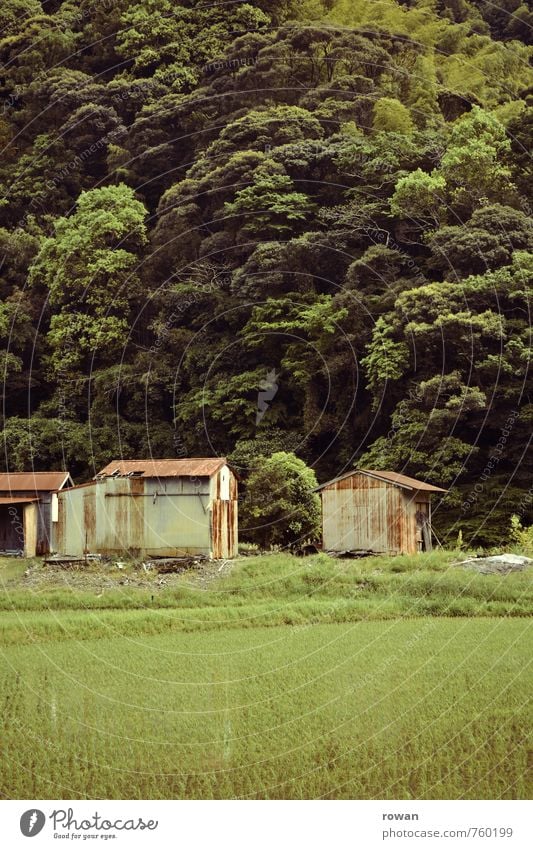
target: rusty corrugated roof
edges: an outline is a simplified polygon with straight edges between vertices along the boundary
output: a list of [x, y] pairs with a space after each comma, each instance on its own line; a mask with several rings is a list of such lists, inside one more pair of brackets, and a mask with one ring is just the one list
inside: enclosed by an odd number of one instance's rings
[[70, 478], [70, 473], [63, 471], [55, 471], [35, 472], [10, 472], [0, 473], [0, 491], [18, 492], [27, 491], [54, 491], [60, 489]]
[[227, 463], [226, 458], [189, 458], [185, 459], [137, 460], [113, 460], [98, 473], [97, 477], [133, 475], [137, 472], [140, 477], [152, 477], [156, 478], [167, 477], [210, 477], [218, 471], [221, 467]]
[[390, 471], [371, 470], [365, 469], [358, 469], [361, 473], [385, 480], [405, 488], [424, 491], [446, 492], [447, 490], [408, 476], [398, 473]]
[[27, 503], [32, 503], [40, 501], [35, 497], [11, 496], [9, 497], [0, 497], [0, 505], [16, 504]]
[[405, 475], [391, 471], [360, 469], [354, 469], [317, 487], [317, 491], [338, 481], [359, 473], [379, 479], [407, 489], [432, 492], [446, 492], [447, 490]]

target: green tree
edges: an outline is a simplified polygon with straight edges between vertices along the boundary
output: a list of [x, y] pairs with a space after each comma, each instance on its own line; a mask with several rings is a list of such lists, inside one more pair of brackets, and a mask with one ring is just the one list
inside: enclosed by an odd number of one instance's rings
[[445, 193], [446, 185], [445, 178], [437, 173], [427, 174], [419, 168], [397, 181], [390, 205], [392, 214], [402, 219], [407, 219], [416, 223], [425, 228], [437, 228], [446, 215]]
[[438, 101], [438, 88], [434, 57], [430, 54], [425, 56], [418, 56], [415, 62], [411, 78], [408, 104], [416, 126], [420, 128], [437, 126], [443, 122]]
[[319, 532], [321, 511], [319, 495], [313, 490], [318, 486], [314, 471], [292, 453], [276, 452], [271, 457], [262, 459], [248, 479], [244, 501], [240, 509], [240, 528], [243, 538], [264, 548], [276, 545], [285, 547], [295, 543], [302, 542], [309, 538], [315, 539]]
[[275, 238], [287, 232], [292, 232], [304, 223], [316, 207], [306, 194], [296, 191], [293, 182], [287, 174], [273, 173], [267, 164], [255, 172], [252, 185], [238, 191], [233, 202], [224, 204], [225, 214], [235, 219], [244, 235], [261, 236], [268, 238]]
[[52, 352], [52, 364], [55, 369], [80, 368], [93, 355], [105, 362], [116, 355], [128, 330], [128, 315], [133, 301], [140, 296], [141, 288], [136, 269], [146, 241], [145, 208], [135, 197], [132, 189], [120, 184], [80, 194], [75, 214], [56, 221], [54, 236], [45, 239], [29, 273], [30, 285], [47, 288], [53, 313], [48, 339]]
[[446, 279], [465, 278], [472, 274], [481, 274], [486, 271], [510, 264], [514, 250], [533, 249], [533, 221], [522, 212], [501, 204], [491, 204], [477, 209], [465, 225], [442, 227], [430, 235], [427, 241], [434, 255], [430, 266], [442, 272]]
[[472, 211], [484, 199], [501, 202], [514, 198], [514, 188], [511, 182], [511, 172], [505, 161], [505, 155], [512, 149], [504, 127], [497, 119], [484, 109], [474, 106], [472, 110], [457, 121], [452, 128], [449, 142], [440, 167], [440, 173], [446, 181], [452, 204], [456, 205], [460, 210]]
[[374, 131], [379, 131], [409, 135], [414, 132], [414, 124], [409, 110], [405, 105], [395, 98], [383, 97], [377, 101], [374, 108], [373, 127]]

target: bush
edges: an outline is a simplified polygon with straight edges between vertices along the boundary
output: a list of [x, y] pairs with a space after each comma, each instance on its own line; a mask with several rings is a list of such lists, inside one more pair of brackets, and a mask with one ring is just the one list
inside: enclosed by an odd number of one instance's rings
[[320, 498], [314, 490], [318, 484], [314, 471], [292, 453], [284, 452], [276, 452], [269, 458], [263, 459], [252, 472], [247, 483], [245, 499], [240, 510], [240, 536], [249, 542], [255, 542], [263, 548], [274, 546], [288, 546], [299, 541], [317, 538], [319, 534], [321, 511]]
[[533, 525], [525, 528], [522, 525], [519, 517], [515, 513], [511, 517], [511, 523], [510, 536], [511, 542], [515, 545], [525, 554], [529, 556], [533, 554]]

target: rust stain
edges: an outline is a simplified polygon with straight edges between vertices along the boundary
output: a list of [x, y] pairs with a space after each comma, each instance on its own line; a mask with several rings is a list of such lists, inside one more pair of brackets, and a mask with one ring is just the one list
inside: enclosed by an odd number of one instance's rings
[[[355, 472], [331, 482], [321, 489], [322, 503], [323, 542], [325, 547], [334, 550], [369, 550], [393, 553], [413, 553], [417, 552], [416, 533], [416, 523], [413, 492], [391, 480], [383, 480]], [[428, 502], [427, 487], [418, 498]]]
[[130, 532], [131, 530], [130, 544], [136, 551], [140, 551], [145, 544], [144, 539], [145, 534], [144, 523], [144, 510], [145, 506], [143, 497], [145, 494], [145, 483], [144, 479], [130, 479], [130, 490], [132, 496], [138, 496], [130, 504]]
[[[447, 492], [443, 488], [418, 480], [396, 472], [362, 469], [357, 469], [345, 473], [331, 480], [326, 482], [317, 488], [319, 491], [331, 488], [344, 489], [353, 487], [362, 488], [380, 487], [384, 484], [391, 484], [411, 491], [416, 490], [431, 492]], [[358, 483], [355, 486], [352, 482], [357, 479]]]
[[217, 500], [213, 502], [211, 514], [212, 520], [212, 555], [214, 559], [221, 559], [221, 543], [220, 524], [221, 502]]
[[186, 458], [188, 459], [134, 460], [113, 460], [98, 473], [97, 477], [105, 477], [115, 474], [119, 477], [138, 473], [139, 477], [149, 477], [153, 478], [164, 477], [196, 477], [212, 477], [221, 467], [227, 463], [226, 458]]
[[[111, 478], [95, 481], [81, 488], [72, 488], [59, 494], [59, 520], [55, 525], [56, 538], [55, 547], [58, 551], [73, 553], [75, 547], [97, 553], [126, 552], [143, 557], [147, 551], [174, 553], [189, 550], [193, 553], [205, 552], [217, 559], [233, 555], [237, 544], [237, 484], [230, 472], [230, 494], [234, 496], [234, 501], [226, 501], [213, 497], [210, 510], [204, 509], [199, 521], [205, 522], [205, 542], [199, 535], [198, 542], [189, 542], [190, 526], [184, 518], [187, 499], [195, 498], [195, 492], [185, 493], [169, 480], [169, 489], [178, 491], [166, 492], [165, 481], [150, 481], [143, 477]], [[176, 520], [172, 521], [172, 510], [177, 511]], [[213, 492], [220, 494], [220, 488], [213, 486]], [[211, 533], [209, 546], [208, 539], [209, 522]]]
[[83, 520], [84, 524], [83, 528], [84, 532], [83, 536], [86, 553], [93, 552], [96, 544], [96, 509], [95, 494], [94, 489], [83, 495]]
[[233, 556], [234, 546], [234, 504], [231, 500], [228, 503], [227, 527], [228, 529], [228, 550], [227, 554], [229, 557]]
[[55, 524], [55, 538], [52, 542], [53, 547], [58, 551], [65, 551], [65, 525], [67, 505], [61, 496], [58, 496], [58, 520]]

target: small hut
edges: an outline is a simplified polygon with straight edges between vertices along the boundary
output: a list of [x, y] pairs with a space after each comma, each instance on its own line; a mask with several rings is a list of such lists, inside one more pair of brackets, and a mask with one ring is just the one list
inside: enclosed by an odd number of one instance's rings
[[396, 472], [356, 469], [327, 482], [318, 487], [322, 503], [323, 549], [335, 552], [360, 552], [397, 554], [431, 550], [432, 544], [430, 496], [434, 492], [447, 492], [441, 488]]
[[28, 558], [50, 552], [53, 524], [57, 518], [58, 492], [73, 484], [70, 474], [65, 471], [32, 472], [8, 472], [0, 473], [0, 552], [4, 554], [22, 554]]
[[93, 481], [72, 488], [59, 495], [59, 514], [54, 541], [55, 551], [66, 556], [83, 556], [90, 553], [113, 556], [126, 554], [142, 557], [206, 556], [215, 559], [234, 557], [237, 552], [237, 479], [224, 457], [155, 460], [114, 460], [98, 473]]

